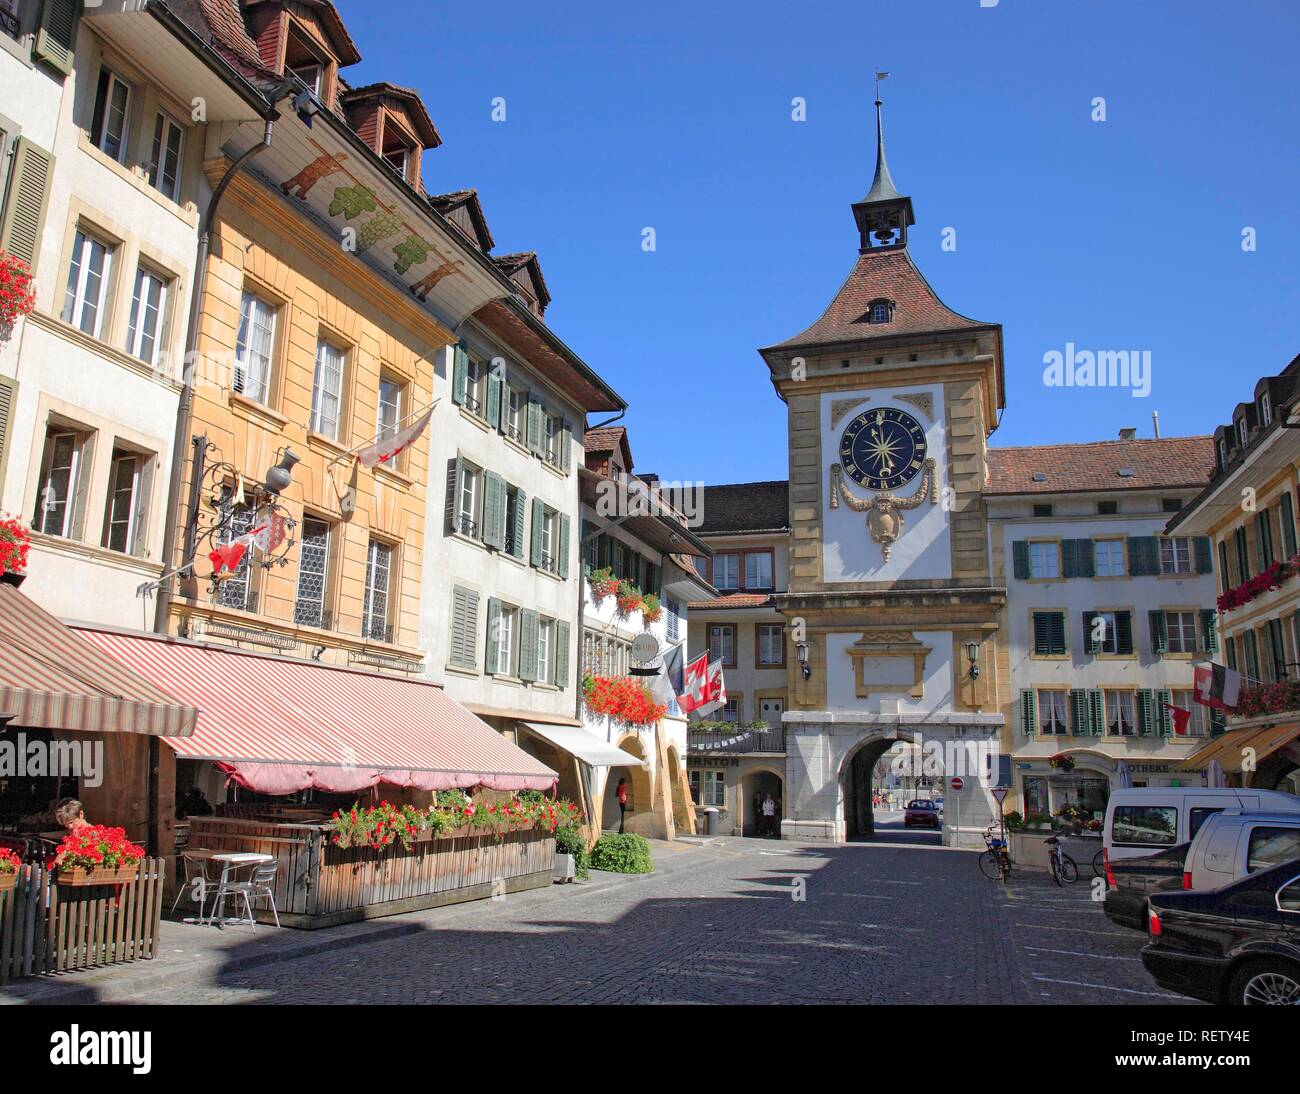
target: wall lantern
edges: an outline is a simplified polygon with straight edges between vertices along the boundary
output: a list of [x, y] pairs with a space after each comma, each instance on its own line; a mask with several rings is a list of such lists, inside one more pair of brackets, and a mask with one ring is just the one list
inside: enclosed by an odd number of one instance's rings
[[969, 662], [968, 677], [973, 680], [978, 678], [980, 673], [978, 662], [980, 643], [972, 641], [966, 643], [966, 654]]
[[809, 643], [805, 641], [796, 642], [796, 654], [805, 680], [810, 679], [812, 672], [809, 662]]

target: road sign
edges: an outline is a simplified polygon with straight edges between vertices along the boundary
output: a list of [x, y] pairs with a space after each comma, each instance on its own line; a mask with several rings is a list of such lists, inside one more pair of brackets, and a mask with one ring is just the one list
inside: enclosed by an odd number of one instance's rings
[[1000, 786], [991, 788], [991, 792], [1000, 807], [1001, 806], [1011, 787]]
[[961, 791], [964, 786], [964, 780], [960, 777], [953, 777], [950, 783], [951, 789], [955, 792]]
[[647, 664], [653, 661], [659, 656], [660, 650], [658, 641], [652, 634], [643, 631], [634, 638], [631, 644], [630, 651], [631, 659], [640, 664]]

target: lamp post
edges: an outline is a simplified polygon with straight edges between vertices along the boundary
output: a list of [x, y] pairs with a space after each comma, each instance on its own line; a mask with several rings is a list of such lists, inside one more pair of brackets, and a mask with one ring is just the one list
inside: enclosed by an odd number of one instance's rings
[[809, 662], [810, 647], [808, 641], [800, 641], [796, 643], [796, 655], [802, 671], [803, 677], [806, 681], [811, 678], [812, 672]]
[[980, 647], [980, 643], [975, 641], [966, 642], [966, 653], [969, 664], [968, 675], [971, 680], [975, 680], [979, 677], [980, 673], [978, 662]]

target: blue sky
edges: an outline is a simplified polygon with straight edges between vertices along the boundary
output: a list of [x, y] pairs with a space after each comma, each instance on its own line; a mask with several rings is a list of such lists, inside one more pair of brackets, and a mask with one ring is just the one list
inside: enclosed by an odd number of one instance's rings
[[[373, 0], [337, 2], [364, 58], [346, 73], [354, 83], [383, 79], [419, 89], [446, 143], [425, 157], [425, 182], [434, 192], [477, 186], [499, 252], [537, 250], [553, 297], [547, 322], [625, 397], [637, 471], [717, 483], [786, 477], [785, 414], [756, 348], [791, 337], [819, 316], [855, 260], [857, 238], [849, 206], [868, 189], [874, 164], [871, 70], [882, 68], [890, 167], [897, 185], [915, 201], [912, 255], [945, 302], [960, 313], [1004, 326], [1008, 405], [994, 445], [1107, 439], [1129, 424], [1148, 437], [1155, 409], [1164, 435], [1211, 432], [1264, 374], [1277, 372], [1300, 351], [1300, 158], [1294, 49], [1300, 38], [1300, 7], [1291, 0], [1049, 0], [904, 0], [845, 3], [459, 4], [388, 0], [377, 23]], [[1087, 349], [1146, 349], [1152, 353], [1152, 394], [1045, 387], [1043, 355], [1070, 342]], [[794, 96], [807, 100], [807, 121], [790, 120]], [[505, 97], [507, 121], [491, 121], [493, 97]], [[941, 251], [943, 228], [956, 228], [957, 251]], [[1105, 97], [1107, 121], [1090, 120], [1094, 97]], [[1244, 227], [1257, 230], [1257, 251], [1241, 250]], [[645, 226], [656, 229], [656, 251], [640, 248]]]

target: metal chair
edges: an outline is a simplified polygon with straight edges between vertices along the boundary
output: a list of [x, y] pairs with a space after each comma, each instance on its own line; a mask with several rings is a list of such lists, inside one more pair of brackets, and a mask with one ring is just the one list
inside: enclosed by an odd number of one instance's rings
[[206, 860], [197, 860], [182, 852], [178, 857], [184, 870], [185, 877], [183, 885], [179, 888], [170, 911], [174, 913], [181, 898], [188, 893], [192, 893], [194, 880], [201, 878], [202, 883], [198, 890], [200, 894], [199, 902], [199, 921], [203, 919], [203, 910], [211, 880]]
[[275, 925], [279, 929], [278, 911], [275, 906], [272, 885], [277, 873], [278, 863], [273, 860], [269, 862], [257, 863], [248, 881], [227, 881], [220, 886], [215, 897], [212, 917], [219, 925], [223, 922], [220, 913], [226, 899], [231, 896], [242, 898], [251, 927], [255, 931], [256, 925], [252, 910], [252, 903], [265, 898], [270, 904]]

